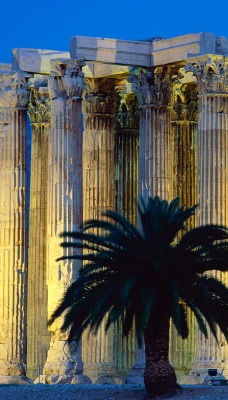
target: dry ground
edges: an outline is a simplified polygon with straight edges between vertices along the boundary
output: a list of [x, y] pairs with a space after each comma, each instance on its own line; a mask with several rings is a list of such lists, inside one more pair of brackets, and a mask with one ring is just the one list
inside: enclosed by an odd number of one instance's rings
[[[85, 385], [64, 385], [20, 385], [16, 386], [0, 385], [0, 400], [142, 400], [145, 398], [146, 394], [145, 390], [141, 387], [127, 385], [129, 386], [97, 385]], [[184, 392], [174, 397], [169, 397], [169, 400], [228, 400], [228, 386], [215, 387], [213, 386], [184, 386]]]

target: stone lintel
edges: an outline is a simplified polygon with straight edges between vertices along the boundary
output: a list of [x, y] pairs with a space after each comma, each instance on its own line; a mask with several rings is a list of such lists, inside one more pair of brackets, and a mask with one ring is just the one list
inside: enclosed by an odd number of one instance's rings
[[104, 63], [94, 62], [87, 62], [86, 60], [86, 64], [83, 68], [83, 71], [85, 75], [86, 78], [97, 78], [110, 77], [110, 78], [119, 76], [120, 78], [128, 75], [130, 71], [130, 67], [125, 65], [108, 64]]
[[150, 43], [151, 42], [139, 41], [128, 41], [115, 39], [97, 38], [82, 36], [73, 36], [71, 42], [70, 54], [72, 58], [82, 58], [87, 61], [94, 61], [115, 64], [151, 67], [186, 60], [190, 57], [199, 56], [208, 53], [214, 54], [216, 51], [216, 38], [214, 34], [210, 33], [199, 33], [195, 34], [190, 34], [168, 39], [161, 40]]
[[[14, 70], [20, 70], [30, 72], [41, 75], [48, 75], [50, 72], [50, 64], [51, 60], [60, 59], [70, 60], [70, 56], [69, 52], [62, 52], [49, 50], [29, 49], [22, 49], [18, 48], [13, 50], [13, 64], [12, 66]], [[97, 63], [90, 62], [86, 62], [86, 64], [83, 68], [83, 70], [85, 77], [92, 78], [96, 77], [96, 78], [108, 76], [115, 76], [113, 75], [128, 73], [129, 69], [126, 65], [116, 65]], [[0, 70], [11, 70], [11, 65], [9, 64], [0, 64]]]
[[65, 58], [68, 59], [70, 58], [69, 52], [65, 52], [49, 50], [31, 49], [21, 48], [17, 48], [12, 50], [12, 68], [15, 70], [20, 70], [40, 74], [49, 74], [50, 70], [50, 60], [53, 59]]

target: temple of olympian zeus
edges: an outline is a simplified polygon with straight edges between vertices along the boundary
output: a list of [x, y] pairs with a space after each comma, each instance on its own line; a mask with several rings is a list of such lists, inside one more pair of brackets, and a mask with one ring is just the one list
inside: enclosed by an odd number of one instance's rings
[[[143, 376], [144, 352], [136, 346], [134, 331], [124, 340], [121, 335], [121, 326], [116, 325], [105, 335], [102, 327], [95, 338], [85, 333], [79, 346], [67, 344], [67, 337], [60, 333], [61, 318], [47, 330], [47, 321], [66, 288], [75, 279], [81, 266], [79, 262], [66, 261], [56, 262], [56, 258], [71, 253], [59, 246], [61, 232], [76, 230], [84, 218], [99, 217], [105, 209], [115, 209], [137, 224], [137, 198], [158, 195], [169, 200], [178, 195], [186, 206], [198, 203], [199, 207], [195, 220], [191, 224], [219, 223], [228, 224], [228, 43], [225, 37], [218, 38], [212, 33], [187, 34], [169, 39], [155, 38], [142, 41], [127, 41], [76, 36], [71, 39], [70, 52], [28, 49], [13, 49], [12, 64], [0, 64], [0, 299], [0, 383], [27, 382], [26, 376], [39, 382], [55, 383], [106, 382], [140, 382]], [[180, 340], [171, 325], [170, 357], [181, 382], [199, 382], [208, 367], [228, 370], [228, 347], [221, 334], [217, 345], [211, 335], [205, 341], [197, 330], [193, 316], [189, 314], [191, 334], [188, 340]], [[31, 133], [31, 156], [28, 150], [28, 137]], [[221, 280], [228, 282], [227, 274], [221, 274]]]

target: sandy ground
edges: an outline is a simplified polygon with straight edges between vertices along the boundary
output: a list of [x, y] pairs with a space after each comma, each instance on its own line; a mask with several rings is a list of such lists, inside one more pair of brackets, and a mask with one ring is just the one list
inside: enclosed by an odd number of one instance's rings
[[[78, 385], [45, 385], [40, 384], [36, 385], [19, 385], [15, 386], [9, 385], [0, 385], [0, 400], [62, 400], [144, 400], [146, 393], [142, 387], [130, 385], [121, 386], [105, 385]], [[218, 387], [212, 386], [198, 386], [183, 386], [183, 393], [173, 397], [169, 397], [169, 400], [228, 400], [228, 386], [222, 386]]]

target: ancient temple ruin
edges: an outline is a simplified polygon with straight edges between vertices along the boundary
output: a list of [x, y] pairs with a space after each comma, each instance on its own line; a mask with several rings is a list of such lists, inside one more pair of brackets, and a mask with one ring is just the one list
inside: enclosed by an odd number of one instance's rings
[[[139, 382], [143, 374], [144, 362], [143, 350], [137, 348], [134, 331], [124, 340], [121, 335], [121, 326], [116, 325], [105, 335], [102, 327], [95, 338], [84, 333], [80, 346], [67, 344], [67, 337], [60, 333], [61, 319], [47, 330], [47, 321], [68, 285], [75, 279], [81, 266], [80, 262], [67, 261], [55, 262], [56, 258], [68, 254], [70, 250], [59, 246], [61, 232], [76, 230], [84, 219], [99, 217], [105, 209], [117, 210], [137, 225], [137, 196], [157, 195], [169, 200], [178, 195], [187, 206], [199, 203], [199, 210], [192, 225], [209, 223], [228, 224], [228, 44], [225, 37], [216, 38], [215, 34], [199, 33], [168, 39], [155, 38], [142, 41], [127, 41], [76, 36], [72, 38], [69, 52], [27, 49], [13, 49], [12, 65], [0, 64], [0, 326], [0, 382], [22, 382], [26, 374], [37, 382], [57, 383], [100, 382]], [[210, 335], [206, 341], [197, 331], [193, 317], [189, 314], [191, 334], [188, 340], [180, 340], [172, 326], [170, 356], [181, 382], [197, 382], [209, 366], [228, 372], [228, 348], [221, 334], [219, 346]], [[227, 283], [227, 274], [221, 274], [221, 278]], [[31, 135], [31, 155], [29, 149], [29, 136]]]

